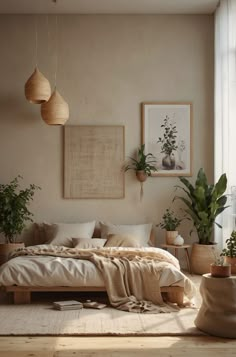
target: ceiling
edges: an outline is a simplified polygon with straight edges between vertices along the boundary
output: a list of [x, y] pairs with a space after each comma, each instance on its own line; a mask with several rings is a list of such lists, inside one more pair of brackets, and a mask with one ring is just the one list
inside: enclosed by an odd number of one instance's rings
[[0, 0], [0, 14], [79, 14], [212, 14], [215, 10], [219, 1], [220, 0]]

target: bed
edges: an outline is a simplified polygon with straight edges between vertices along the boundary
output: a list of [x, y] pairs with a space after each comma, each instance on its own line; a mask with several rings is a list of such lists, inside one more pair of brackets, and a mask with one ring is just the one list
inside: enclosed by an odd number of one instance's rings
[[[119, 226], [104, 224], [100, 224], [100, 231], [90, 229], [86, 237], [85, 231], [65, 233], [65, 225], [59, 228], [60, 234], [58, 234], [58, 223], [56, 226], [57, 234], [52, 233], [52, 226], [50, 225], [51, 233], [55, 238], [50, 240], [46, 231], [44, 223], [42, 231], [38, 230], [38, 234], [43, 235], [43, 239], [46, 243], [26, 247], [13, 253], [11, 259], [0, 267], [0, 285], [8, 293], [13, 293], [14, 304], [31, 303], [31, 293], [41, 291], [92, 291], [108, 291], [107, 278], [104, 272], [109, 264], [120, 263], [123, 269], [125, 263], [130, 269], [130, 264], [134, 264], [133, 277], [125, 280], [135, 280], [132, 287], [135, 291], [138, 279], [148, 280], [145, 274], [143, 279], [140, 270], [140, 264], [146, 263], [145, 271], [152, 269], [154, 260], [157, 268], [158, 279], [151, 281], [152, 286], [156, 285], [159, 289], [163, 300], [183, 306], [184, 295], [191, 299], [195, 293], [195, 287], [189, 278], [180, 271], [179, 262], [175, 257], [165, 250], [151, 246], [153, 240], [152, 225]], [[119, 285], [118, 280], [123, 279], [124, 271], [118, 277], [114, 275], [112, 285]], [[36, 238], [38, 244], [43, 242]], [[117, 275], [117, 265], [114, 270]], [[154, 275], [150, 274], [152, 280]]]

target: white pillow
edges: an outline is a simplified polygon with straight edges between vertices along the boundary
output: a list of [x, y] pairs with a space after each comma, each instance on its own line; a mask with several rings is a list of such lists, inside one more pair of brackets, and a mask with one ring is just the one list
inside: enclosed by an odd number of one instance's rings
[[46, 237], [46, 243], [49, 244], [68, 247], [73, 247], [72, 238], [92, 238], [96, 221], [84, 223], [57, 223], [51, 224], [43, 223], [44, 232]]
[[90, 239], [82, 238], [72, 238], [73, 246], [74, 248], [81, 249], [86, 249], [99, 248], [104, 246], [107, 240], [106, 239], [98, 238], [88, 238]]
[[129, 234], [133, 236], [137, 236], [139, 243], [142, 247], [144, 247], [148, 246], [149, 238], [150, 240], [150, 235], [152, 228], [152, 223], [135, 225], [117, 225], [110, 223], [102, 222], [98, 222], [100, 223], [101, 233], [101, 238], [108, 239], [108, 235], [111, 234], [121, 235], [124, 234]]

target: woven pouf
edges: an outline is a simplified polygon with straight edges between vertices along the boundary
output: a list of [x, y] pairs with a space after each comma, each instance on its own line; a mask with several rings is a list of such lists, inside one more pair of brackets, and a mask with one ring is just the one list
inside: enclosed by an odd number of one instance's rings
[[221, 337], [232, 338], [236, 338], [236, 276], [232, 276], [227, 278], [216, 278], [211, 276], [211, 274], [203, 274], [200, 287], [200, 291], [202, 298], [202, 304], [194, 322], [197, 328], [208, 334]]

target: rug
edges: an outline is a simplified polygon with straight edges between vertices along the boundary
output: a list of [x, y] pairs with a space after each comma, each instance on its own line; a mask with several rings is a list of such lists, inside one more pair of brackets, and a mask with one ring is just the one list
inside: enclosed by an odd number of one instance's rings
[[[111, 336], [159, 336], [168, 335], [173, 336], [186, 335], [203, 335], [203, 333], [195, 327], [194, 320], [197, 314], [200, 303], [200, 299], [199, 294], [195, 300], [195, 308], [183, 308], [177, 312], [153, 314], [140, 314], [120, 311], [108, 306], [101, 310], [85, 308], [79, 310], [59, 311], [54, 309], [52, 303], [55, 299], [59, 300], [67, 298], [75, 298], [79, 300], [77, 296], [65, 295], [58, 297], [43, 294], [41, 297], [37, 294], [30, 305], [14, 305], [3, 303], [0, 304], [0, 335], [35, 336]], [[200, 279], [195, 277], [195, 282], [197, 286]], [[86, 298], [86, 296], [80, 296], [80, 301]], [[96, 295], [97, 301], [99, 296], [102, 303], [101, 295]]]

